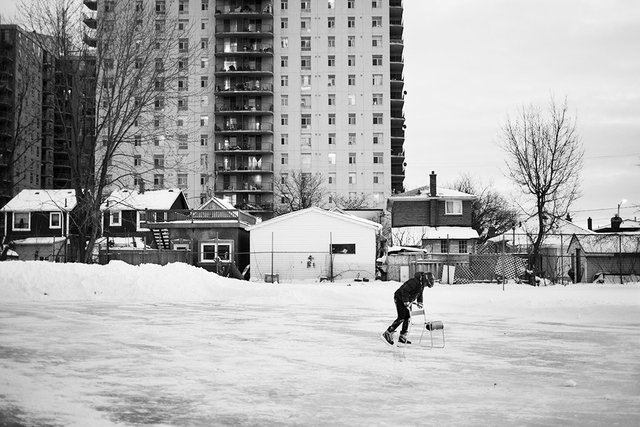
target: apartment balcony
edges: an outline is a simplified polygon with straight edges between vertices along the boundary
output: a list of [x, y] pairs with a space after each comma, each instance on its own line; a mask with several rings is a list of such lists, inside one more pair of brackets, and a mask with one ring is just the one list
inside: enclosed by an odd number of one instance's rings
[[[243, 158], [231, 158], [229, 162], [220, 161], [216, 161], [215, 166], [216, 170], [219, 174], [222, 173], [247, 174], [255, 174], [256, 172], [265, 173], [270, 173], [274, 171], [274, 166], [272, 162], [255, 161], [255, 156], [246, 156]], [[251, 157], [254, 160], [250, 160]]]
[[262, 115], [265, 113], [273, 113], [273, 104], [269, 103], [268, 104], [263, 104], [251, 105], [245, 104], [241, 105], [235, 104], [215, 104], [215, 112], [231, 112], [238, 113], [244, 115]]
[[273, 131], [273, 123], [251, 122], [248, 123], [236, 123], [216, 124], [214, 127], [214, 132], [218, 134], [271, 134]]
[[255, 214], [268, 213], [273, 212], [273, 203], [262, 203], [258, 204], [243, 202], [235, 205], [236, 208], [241, 209], [249, 213]]
[[235, 185], [229, 185], [225, 188], [217, 191], [227, 195], [237, 193], [243, 194], [252, 193], [269, 193], [273, 192], [273, 183], [270, 182], [258, 184], [247, 182], [240, 182]]
[[215, 56], [223, 57], [226, 56], [245, 56], [249, 57], [258, 56], [273, 56], [273, 43], [255, 43], [248, 41], [241, 41], [237, 42], [237, 46], [232, 46], [219, 43], [215, 45], [214, 50]]
[[404, 149], [400, 150], [396, 149], [395, 151], [392, 147], [391, 152], [391, 165], [398, 164], [398, 163], [403, 164], [405, 159], [405, 153]]
[[218, 97], [227, 98], [231, 97], [235, 98], [239, 95], [253, 96], [267, 96], [272, 95], [273, 85], [269, 82], [264, 82], [253, 80], [243, 82], [232, 83], [227, 87], [221, 87], [220, 85], [216, 85], [215, 95]]
[[97, 29], [97, 12], [83, 12], [82, 16], [84, 24], [88, 27], [92, 29]]
[[215, 76], [241, 76], [245, 75], [258, 76], [269, 76], [273, 75], [273, 64], [257, 64], [248, 62], [243, 64], [238, 64], [237, 66], [231, 65], [227, 67], [219, 66], [215, 66]]
[[175, 209], [171, 210], [149, 210], [145, 211], [145, 217], [151, 219], [145, 224], [164, 224], [172, 222], [180, 222], [191, 221], [191, 224], [201, 221], [222, 221], [227, 222], [230, 220], [237, 220], [238, 222], [252, 225], [256, 223], [256, 219], [239, 210], [184, 210]]
[[98, 1], [96, 0], [83, 0], [84, 5], [91, 10], [96, 11], [97, 11], [97, 5]]
[[269, 24], [237, 23], [237, 25], [221, 25], [223, 24], [216, 25], [215, 31], [216, 37], [240, 37], [263, 38], [273, 38], [273, 25]]
[[90, 47], [97, 47], [97, 39], [94, 32], [88, 31], [86, 31], [83, 35], [83, 40], [86, 45]]
[[248, 17], [252, 19], [259, 18], [271, 18], [273, 15], [273, 7], [271, 2], [238, 2], [233, 5], [216, 5], [215, 15], [217, 19], [224, 18], [239, 17], [243, 18]]
[[217, 143], [217, 154], [226, 156], [233, 155], [260, 154], [273, 154], [273, 144], [264, 142], [242, 142], [234, 145], [227, 143]]

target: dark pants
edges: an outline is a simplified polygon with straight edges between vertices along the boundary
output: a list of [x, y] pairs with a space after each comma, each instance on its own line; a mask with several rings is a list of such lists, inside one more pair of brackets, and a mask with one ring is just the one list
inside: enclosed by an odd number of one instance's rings
[[401, 334], [406, 334], [409, 326], [410, 314], [409, 310], [399, 298], [395, 297], [394, 296], [394, 300], [396, 307], [398, 315], [396, 320], [389, 326], [388, 331], [393, 333], [401, 323], [402, 325]]

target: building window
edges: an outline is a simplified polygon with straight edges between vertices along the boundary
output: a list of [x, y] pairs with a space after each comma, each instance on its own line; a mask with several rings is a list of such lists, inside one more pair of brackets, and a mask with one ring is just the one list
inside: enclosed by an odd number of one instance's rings
[[13, 230], [18, 231], [30, 231], [30, 213], [26, 212], [13, 212]]
[[281, 134], [281, 139], [280, 137], [281, 143], [281, 145], [288, 145], [288, 134]]
[[201, 134], [200, 137], [200, 142], [201, 146], [208, 146], [208, 135], [206, 134]]
[[188, 175], [183, 173], [179, 173], [178, 175], [177, 173], [177, 184], [179, 188], [183, 189], [187, 188]]
[[282, 56], [281, 59], [281, 67], [284, 68], [288, 67], [288, 56]]
[[467, 253], [468, 251], [468, 242], [465, 240], [460, 240], [462, 241], [458, 241], [458, 252], [461, 253]]
[[208, 179], [208, 175], [206, 174], [200, 174], [200, 185], [204, 186], [205, 185], [207, 184]]
[[206, 169], [208, 168], [208, 154], [204, 153], [200, 155], [200, 166]]
[[355, 125], [356, 123], [356, 114], [354, 113], [349, 113], [348, 118], [348, 124], [351, 125]]
[[202, 38], [201, 41], [201, 49], [208, 49], [208, 38]]
[[302, 134], [300, 139], [301, 147], [306, 148], [311, 148], [312, 144], [312, 139], [311, 134]]
[[227, 240], [217, 240], [219, 241], [201, 242], [200, 247], [200, 262], [205, 263], [214, 263], [219, 261], [224, 263], [228, 263], [232, 261], [233, 241]]
[[335, 125], [336, 123], [336, 115], [332, 113], [328, 115], [328, 124], [331, 125]]
[[354, 152], [350, 153], [349, 152], [348, 159], [348, 163], [351, 164], [356, 164], [356, 153], [352, 153]]
[[288, 114], [282, 114], [281, 117], [281, 125], [285, 126], [288, 125]]
[[334, 87], [336, 83], [336, 79], [335, 75], [328, 75], [328, 86], [330, 87]]
[[335, 17], [328, 17], [328, 22], [327, 20], [328, 26], [328, 28], [335, 28]]
[[380, 8], [381, 6], [382, 1], [380, 0], [372, 0], [372, 8]]
[[311, 107], [311, 95], [301, 95], [301, 108], [304, 109], [310, 109]]
[[186, 38], [180, 38], [178, 42], [178, 46], [179, 52], [188, 52], [188, 39]]
[[288, 0], [281, 0], [281, 10], [287, 10], [288, 8]]
[[334, 145], [335, 143], [336, 138], [336, 134], [334, 133], [329, 133], [328, 136], [328, 144], [330, 145]]
[[328, 67], [335, 67], [336, 64], [335, 59], [335, 55], [330, 55], [329, 54], [327, 63]]
[[445, 214], [448, 215], [462, 215], [462, 201], [460, 200], [449, 200], [445, 202]]
[[180, 97], [182, 98], [178, 98], [177, 104], [178, 110], [185, 111], [183, 110], [188, 110], [188, 99], [186, 98]]
[[382, 55], [373, 55], [372, 58], [372, 66], [382, 66], [383, 64], [383, 59]]
[[372, 104], [375, 105], [382, 105], [383, 101], [383, 94], [377, 93], [372, 95]]
[[376, 48], [378, 47], [382, 47], [382, 36], [378, 35], [374, 35], [372, 38], [372, 47]]
[[354, 67], [356, 63], [356, 60], [355, 55], [348, 55], [348, 59], [347, 64], [349, 67]]
[[[165, 8], [165, 1], [163, 0], [156, 0], [155, 5], [155, 9], [157, 14], [164, 14], [166, 9]], [[109, 3], [108, 1], [107, 4]]]
[[375, 153], [373, 153], [373, 163], [376, 164], [383, 164], [383, 153], [377, 152]]
[[336, 153], [328, 153], [328, 163], [331, 165], [335, 165], [336, 163]]
[[310, 51], [311, 49], [311, 37], [301, 37], [301, 50], [304, 51]]
[[335, 106], [336, 104], [336, 95], [334, 94], [329, 94], [328, 97], [328, 105], [331, 106]]
[[189, 11], [189, 5], [188, 0], [179, 0], [178, 9], [180, 14], [187, 14]]
[[207, 115], [201, 115], [200, 120], [200, 125], [201, 127], [205, 127], [208, 126], [209, 116]]
[[329, 36], [328, 39], [328, 48], [335, 48], [335, 37], [333, 36]]
[[348, 145], [355, 145], [356, 143], [356, 133], [349, 133], [348, 136]]
[[356, 98], [355, 94], [348, 94], [347, 101], [348, 99], [348, 105], [355, 105], [356, 103]]
[[311, 0], [301, 0], [300, 4], [300, 8], [302, 12], [311, 12]]
[[355, 36], [348, 36], [348, 40], [347, 45], [349, 48], [355, 48]]
[[287, 87], [288, 85], [288, 76], [286, 75], [282, 75], [281, 78], [281, 86], [283, 87]]
[[121, 212], [119, 211], [110, 211], [109, 216], [109, 225], [112, 226], [121, 226], [122, 224], [122, 219]]
[[379, 173], [377, 172], [373, 174], [373, 184], [383, 184], [384, 180], [383, 176], [384, 177], [383, 173]]
[[154, 155], [154, 168], [159, 169], [163, 169], [164, 167], [164, 155]]
[[354, 9], [355, 7], [355, 0], [348, 0], [347, 3], [347, 8], [350, 9]]
[[281, 106], [288, 106], [288, 95], [281, 95]]
[[206, 11], [209, 10], [209, 0], [201, 0], [201, 9], [202, 11]]
[[350, 172], [348, 176], [348, 183], [351, 185], [355, 185], [356, 183], [356, 173], [354, 172]]
[[134, 137], [134, 146], [141, 146], [141, 144], [142, 138], [140, 134], [136, 134]]
[[328, 0], [328, 9], [335, 9], [335, 0]]
[[347, 20], [347, 27], [350, 28], [355, 28], [355, 22], [356, 24], [355, 17], [348, 17]]
[[311, 29], [311, 18], [302, 18], [300, 22], [300, 24], [301, 32], [306, 33], [310, 33]]
[[141, 166], [142, 162], [141, 161], [141, 155], [134, 155], [134, 166]]
[[355, 86], [356, 82], [356, 76], [353, 74], [349, 74], [348, 77], [348, 85], [351, 86]]
[[311, 115], [309, 114], [302, 114], [301, 117], [301, 126], [303, 129], [310, 128], [311, 126]]
[[383, 114], [381, 113], [374, 113], [373, 116], [373, 124], [375, 125], [379, 125], [383, 124]]
[[446, 240], [440, 240], [440, 252], [443, 253], [447, 253], [449, 252], [448, 241]]
[[372, 26], [373, 28], [377, 28], [382, 27], [382, 17], [380, 16], [376, 16], [372, 17]]
[[281, 18], [280, 25], [281, 29], [288, 29], [288, 18]]
[[382, 74], [373, 74], [372, 77], [372, 85], [375, 86], [381, 86], [383, 83], [383, 78]]
[[304, 70], [311, 70], [311, 57], [309, 56], [302, 56], [301, 59], [301, 69]]
[[282, 153], [281, 156], [281, 165], [288, 165], [288, 153]]
[[188, 149], [188, 135], [186, 134], [181, 134], [177, 136], [178, 142], [178, 149], [183, 150]]
[[206, 88], [208, 85], [208, 76], [201, 76], [201, 88]]

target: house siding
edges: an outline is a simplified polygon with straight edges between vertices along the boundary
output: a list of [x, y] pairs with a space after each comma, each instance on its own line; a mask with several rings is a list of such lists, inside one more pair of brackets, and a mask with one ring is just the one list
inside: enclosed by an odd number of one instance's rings
[[404, 201], [398, 201], [394, 202], [392, 213], [392, 227], [419, 226], [462, 226], [469, 227], [472, 223], [472, 201], [462, 201], [462, 215], [445, 215], [445, 200], [436, 199], [434, 200]]
[[13, 229], [13, 212], [7, 212], [7, 240], [17, 240], [32, 237], [56, 237], [65, 235], [66, 227], [66, 220], [67, 214], [63, 212], [61, 216], [61, 228], [51, 229], [50, 226], [50, 212], [30, 212], [30, 231], [21, 231]]
[[[333, 258], [333, 275], [341, 274], [338, 278], [352, 278], [359, 274], [363, 277], [373, 278], [375, 274], [375, 263], [376, 249], [375, 230], [364, 225], [360, 226], [352, 222], [311, 211], [297, 216], [269, 224], [265, 223], [260, 227], [250, 231], [251, 257], [251, 277], [263, 281], [265, 274], [271, 274], [271, 264], [273, 259], [273, 274], [278, 274], [281, 281], [306, 280], [317, 280], [322, 276], [329, 276], [331, 267], [330, 244], [356, 244], [356, 254], [335, 254]], [[309, 266], [309, 256], [313, 257]], [[273, 256], [272, 253], [272, 235], [273, 237]]]

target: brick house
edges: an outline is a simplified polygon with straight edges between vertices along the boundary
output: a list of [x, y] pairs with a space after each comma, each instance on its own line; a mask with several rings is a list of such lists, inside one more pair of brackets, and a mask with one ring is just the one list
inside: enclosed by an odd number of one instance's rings
[[4, 226], [3, 243], [11, 242], [20, 259], [25, 260], [48, 260], [53, 261], [64, 260], [68, 251], [68, 237], [70, 233], [70, 220], [69, 215], [76, 205], [75, 190], [61, 189], [62, 190], [24, 189], [13, 198], [0, 210], [4, 215]]
[[[437, 187], [437, 174], [431, 172], [429, 185], [392, 196], [388, 199], [387, 210], [391, 212], [391, 246], [388, 250], [389, 255], [403, 247], [421, 248], [419, 259], [430, 265], [423, 265], [422, 270], [431, 271], [437, 275], [441, 274], [443, 265], [463, 266], [469, 264], [469, 254], [474, 252], [479, 235], [472, 227], [472, 204], [477, 196], [459, 191]], [[416, 266], [408, 265], [409, 269], [404, 268], [397, 279], [401, 279], [412, 274]], [[389, 268], [389, 279], [397, 276]], [[387, 262], [394, 263], [389, 257]]]

